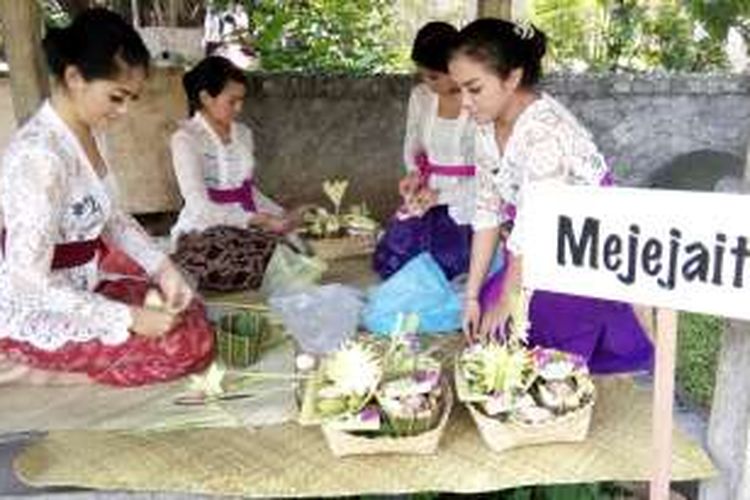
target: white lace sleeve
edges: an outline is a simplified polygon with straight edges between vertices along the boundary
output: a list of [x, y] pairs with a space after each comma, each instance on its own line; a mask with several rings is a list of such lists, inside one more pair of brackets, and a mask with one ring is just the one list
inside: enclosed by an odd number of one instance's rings
[[425, 90], [420, 86], [416, 86], [412, 91], [409, 98], [408, 105], [406, 127], [404, 141], [404, 149], [403, 153], [404, 164], [409, 172], [416, 170], [415, 155], [424, 149], [421, 136], [421, 124], [423, 119], [425, 103]]
[[131, 215], [126, 213], [117, 206], [117, 201], [115, 200], [115, 208], [105, 227], [105, 234], [120, 248], [137, 262], [146, 272], [149, 276], [153, 276], [163, 263], [166, 256], [158, 247], [152, 238]]
[[472, 224], [475, 231], [499, 227], [503, 221], [501, 216], [502, 198], [498, 188], [489, 170], [485, 167], [479, 166], [476, 171], [477, 175], [476, 208], [473, 219]]
[[46, 152], [34, 150], [15, 154], [4, 161], [2, 166], [3, 204], [6, 234], [3, 290], [0, 294], [0, 309], [8, 334], [15, 339], [28, 342], [41, 349], [54, 350], [69, 341], [82, 342], [97, 338], [106, 344], [115, 345], [127, 340], [132, 319], [129, 306], [108, 299], [98, 294], [77, 287], [61, 273], [52, 271], [51, 264], [59, 230], [66, 190], [66, 174], [60, 158]]
[[[524, 143], [524, 147], [517, 161], [519, 165], [523, 165], [524, 173], [523, 178], [526, 185], [537, 182], [565, 182], [566, 174], [566, 152], [563, 139], [557, 134], [541, 129], [530, 132], [528, 139]], [[521, 191], [516, 208], [517, 214], [513, 228], [507, 242], [507, 247], [513, 254], [518, 255], [522, 254], [523, 242], [525, 227], [524, 220], [523, 195]]]
[[171, 151], [174, 170], [182, 196], [186, 205], [190, 206], [192, 216], [201, 219], [193, 221], [194, 225], [201, 227], [209, 227], [217, 225], [230, 225], [244, 228], [249, 219], [248, 214], [231, 205], [222, 205], [212, 202], [208, 196], [203, 174], [204, 169], [201, 152], [195, 139], [183, 131], [179, 131], [172, 136], [171, 143]]

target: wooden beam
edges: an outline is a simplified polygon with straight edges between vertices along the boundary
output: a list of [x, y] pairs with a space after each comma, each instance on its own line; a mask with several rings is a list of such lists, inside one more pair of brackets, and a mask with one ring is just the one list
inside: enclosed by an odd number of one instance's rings
[[478, 0], [477, 9], [478, 17], [492, 17], [510, 20], [511, 18], [511, 14], [512, 0]]
[[179, 18], [180, 8], [180, 2], [177, 0], [169, 0], [167, 8], [168, 12], [167, 19], [167, 25], [170, 27], [177, 27]]
[[42, 16], [40, 7], [36, 1], [0, 0], [0, 17], [2, 21], [4, 43], [9, 67], [12, 96], [15, 116], [18, 123], [23, 123], [30, 115], [34, 113], [41, 103], [49, 94], [49, 79], [41, 47]]

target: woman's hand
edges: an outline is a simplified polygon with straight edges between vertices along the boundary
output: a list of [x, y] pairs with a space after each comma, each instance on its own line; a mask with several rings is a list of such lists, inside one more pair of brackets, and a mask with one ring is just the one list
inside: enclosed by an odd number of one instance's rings
[[501, 338], [505, 333], [505, 326], [509, 318], [510, 314], [509, 308], [505, 305], [505, 300], [502, 300], [492, 308], [482, 313], [479, 301], [474, 298], [466, 300], [464, 307], [463, 320], [463, 332], [469, 342], [485, 342]]
[[302, 205], [295, 208], [286, 212], [284, 217], [288, 222], [288, 228], [289, 228], [287, 232], [295, 230], [301, 226], [304, 221], [304, 217], [305, 213], [309, 212], [315, 206], [307, 204], [309, 205]]
[[404, 199], [404, 205], [407, 212], [414, 216], [422, 216], [434, 206], [437, 204], [439, 194], [437, 190], [432, 189], [428, 187], [422, 187]]
[[293, 228], [290, 222], [287, 218], [266, 213], [256, 213], [252, 218], [250, 222], [250, 226], [258, 227], [266, 231], [277, 234], [284, 234], [288, 232]]
[[173, 314], [177, 314], [186, 309], [193, 299], [195, 294], [191, 286], [188, 284], [183, 275], [171, 260], [167, 259], [156, 274], [157, 283], [164, 297], [165, 301], [166, 310]]
[[420, 210], [424, 213], [437, 204], [439, 196], [438, 190], [427, 187], [422, 188], [415, 193], [414, 200]]
[[129, 329], [137, 335], [148, 337], [158, 337], [164, 335], [174, 326], [175, 316], [170, 313], [154, 309], [135, 307], [131, 307], [131, 314], [134, 321]]
[[463, 328], [463, 332], [468, 342], [477, 341], [481, 318], [481, 309], [480, 304], [477, 298], [467, 298], [464, 305], [462, 326]]
[[503, 338], [506, 333], [506, 324], [510, 316], [510, 309], [506, 304], [505, 296], [500, 301], [500, 302], [486, 312], [482, 316], [478, 331], [478, 337], [485, 341], [489, 341]]
[[402, 197], [406, 199], [411, 198], [421, 186], [422, 182], [420, 176], [418, 172], [411, 172], [399, 181], [399, 192]]

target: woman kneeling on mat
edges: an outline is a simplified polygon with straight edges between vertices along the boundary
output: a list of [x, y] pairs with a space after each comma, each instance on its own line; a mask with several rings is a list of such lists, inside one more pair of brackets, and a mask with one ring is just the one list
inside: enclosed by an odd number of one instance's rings
[[[169, 380], [204, 368], [213, 358], [213, 334], [202, 307], [178, 270], [140, 226], [116, 205], [113, 180], [104, 148], [102, 129], [127, 111], [128, 103], [140, 95], [147, 75], [150, 56], [138, 34], [120, 16], [103, 9], [90, 9], [80, 14], [68, 28], [50, 28], [43, 45], [55, 84], [52, 96], [13, 137], [3, 157], [0, 193], [2, 248], [0, 275], [0, 358], [28, 371], [29, 379], [45, 381], [94, 381], [114, 385], [131, 386]], [[160, 289], [164, 303], [145, 308], [144, 303], [151, 279]], [[138, 274], [131, 279], [104, 281], [102, 266], [120, 274]]]

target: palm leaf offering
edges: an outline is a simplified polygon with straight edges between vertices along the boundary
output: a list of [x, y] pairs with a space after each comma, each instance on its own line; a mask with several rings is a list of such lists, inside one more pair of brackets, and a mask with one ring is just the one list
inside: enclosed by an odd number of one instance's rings
[[335, 179], [333, 180], [325, 180], [322, 185], [323, 191], [331, 205], [330, 209], [320, 206], [314, 206], [307, 210], [303, 218], [303, 233], [312, 238], [339, 238], [349, 236], [374, 236], [380, 227], [372, 217], [365, 203], [350, 206], [348, 210], [342, 211], [343, 204], [349, 185], [349, 180]]
[[419, 321], [417, 315], [401, 315], [396, 329], [389, 340], [385, 341], [363, 337], [346, 343], [337, 351], [324, 358], [319, 369], [309, 384], [299, 421], [304, 424], [321, 424], [337, 430], [368, 436], [408, 436], [428, 431], [436, 426], [443, 410], [444, 386], [440, 363], [431, 357], [423, 354], [416, 333]]

